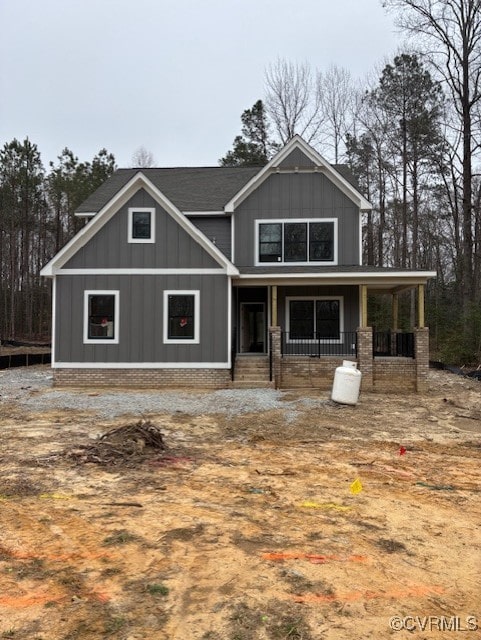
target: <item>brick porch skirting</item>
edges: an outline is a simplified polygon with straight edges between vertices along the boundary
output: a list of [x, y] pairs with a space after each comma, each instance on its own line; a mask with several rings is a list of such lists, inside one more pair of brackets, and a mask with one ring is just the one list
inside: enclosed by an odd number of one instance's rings
[[53, 370], [54, 386], [79, 387], [123, 387], [146, 388], [172, 387], [183, 388], [227, 388], [230, 384], [230, 369], [224, 369], [98, 369], [77, 369], [62, 368]]
[[417, 389], [417, 372], [416, 361], [411, 358], [396, 357], [390, 358], [388, 357], [374, 358], [373, 373], [373, 383], [374, 391], [399, 392], [415, 392]]
[[[350, 357], [330, 357], [312, 358], [304, 356], [286, 356], [280, 359], [280, 388], [314, 388], [322, 390], [330, 390], [332, 387], [336, 368], [342, 365], [343, 360], [356, 360]], [[415, 392], [417, 388], [417, 374], [416, 363], [412, 358], [379, 358], [373, 360], [372, 375], [373, 383], [372, 387], [363, 383], [361, 378], [361, 390], [380, 392]]]

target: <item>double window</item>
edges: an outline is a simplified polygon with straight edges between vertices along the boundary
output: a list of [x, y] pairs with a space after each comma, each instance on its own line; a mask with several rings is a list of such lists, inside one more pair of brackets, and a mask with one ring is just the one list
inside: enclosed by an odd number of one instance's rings
[[155, 208], [134, 208], [132, 207], [128, 209], [128, 243], [155, 243]]
[[[163, 296], [163, 343], [184, 344], [197, 344], [200, 340], [200, 324], [199, 320], [200, 308], [200, 292], [196, 290], [165, 290]], [[119, 344], [119, 291], [107, 290], [86, 290], [84, 294], [84, 344]]]
[[110, 290], [84, 291], [84, 343], [92, 343], [117, 344], [119, 341], [118, 318], [119, 314], [119, 292]]
[[341, 335], [343, 331], [343, 297], [291, 297], [286, 299], [286, 312], [288, 332], [288, 340], [341, 340]]
[[199, 343], [199, 291], [186, 291], [173, 290], [169, 291], [164, 291], [164, 343], [183, 344], [192, 344]]
[[275, 264], [284, 263], [313, 264], [337, 264], [337, 219], [307, 220], [303, 219], [284, 221], [280, 220], [270, 221], [257, 220], [257, 264]]

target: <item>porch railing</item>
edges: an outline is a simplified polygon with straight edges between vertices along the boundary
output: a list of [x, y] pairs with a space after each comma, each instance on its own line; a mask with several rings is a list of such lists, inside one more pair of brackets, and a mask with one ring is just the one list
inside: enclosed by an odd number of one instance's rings
[[283, 356], [296, 355], [303, 355], [312, 357], [331, 356], [356, 356], [357, 352], [357, 332], [341, 332], [335, 337], [325, 337], [318, 335], [312, 338], [299, 337], [291, 332], [281, 332], [281, 353]]
[[237, 351], [237, 328], [232, 329], [231, 344], [231, 381], [234, 381], [235, 373], [235, 366]]
[[269, 381], [272, 382], [273, 380], [273, 344], [272, 333], [269, 333]]
[[[327, 338], [319, 335], [314, 338], [299, 337], [289, 332], [281, 332], [281, 356], [295, 355], [299, 356], [303, 355], [312, 357], [333, 356], [357, 356], [357, 332], [340, 332], [337, 337]], [[415, 357], [414, 333], [386, 332], [375, 332], [373, 334], [373, 357]]]
[[414, 333], [405, 332], [389, 331], [383, 332], [373, 331], [373, 356], [389, 357], [405, 357], [414, 358], [415, 354], [414, 339]]

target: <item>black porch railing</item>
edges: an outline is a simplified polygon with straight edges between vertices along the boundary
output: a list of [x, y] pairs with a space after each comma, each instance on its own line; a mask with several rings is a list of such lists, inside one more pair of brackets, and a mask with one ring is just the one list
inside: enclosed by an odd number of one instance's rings
[[290, 332], [281, 332], [281, 354], [286, 356], [291, 355], [303, 355], [312, 357], [331, 356], [357, 356], [357, 332], [341, 332], [335, 337], [325, 337], [318, 335], [314, 338], [298, 337], [298, 334], [294, 334]]
[[269, 381], [272, 382], [273, 380], [273, 342], [272, 333], [269, 333]]
[[373, 331], [373, 356], [390, 357], [405, 357], [414, 358], [415, 354], [414, 339], [414, 333], [405, 332], [387, 331], [385, 332]]
[[235, 373], [235, 366], [237, 351], [237, 328], [233, 328], [232, 332], [231, 341], [231, 381], [234, 381]]
[[[292, 355], [316, 357], [327, 356], [357, 356], [357, 332], [340, 332], [337, 337], [328, 338], [320, 336], [313, 338], [300, 337], [289, 332], [281, 332], [281, 354], [287, 356]], [[386, 332], [375, 332], [373, 334], [373, 357], [415, 357], [414, 333]]]

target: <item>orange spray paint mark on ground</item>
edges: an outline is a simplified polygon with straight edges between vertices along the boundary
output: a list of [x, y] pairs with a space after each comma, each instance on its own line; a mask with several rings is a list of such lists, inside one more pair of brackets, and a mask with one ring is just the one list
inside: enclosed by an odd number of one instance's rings
[[308, 594], [291, 596], [294, 601], [300, 603], [314, 603], [318, 602], [325, 603], [337, 601], [350, 602], [362, 600], [381, 599], [381, 598], [388, 599], [399, 599], [409, 597], [422, 597], [427, 595], [440, 594], [444, 593], [444, 588], [438, 586], [416, 585], [409, 587], [378, 592], [370, 591], [356, 591], [337, 594]]
[[280, 561], [291, 559], [305, 559], [315, 564], [322, 564], [331, 561], [365, 562], [369, 561], [368, 560], [367, 556], [359, 555], [341, 556], [332, 554], [328, 555], [312, 554], [301, 552], [274, 552], [270, 553], [263, 553], [262, 556], [265, 560]]

